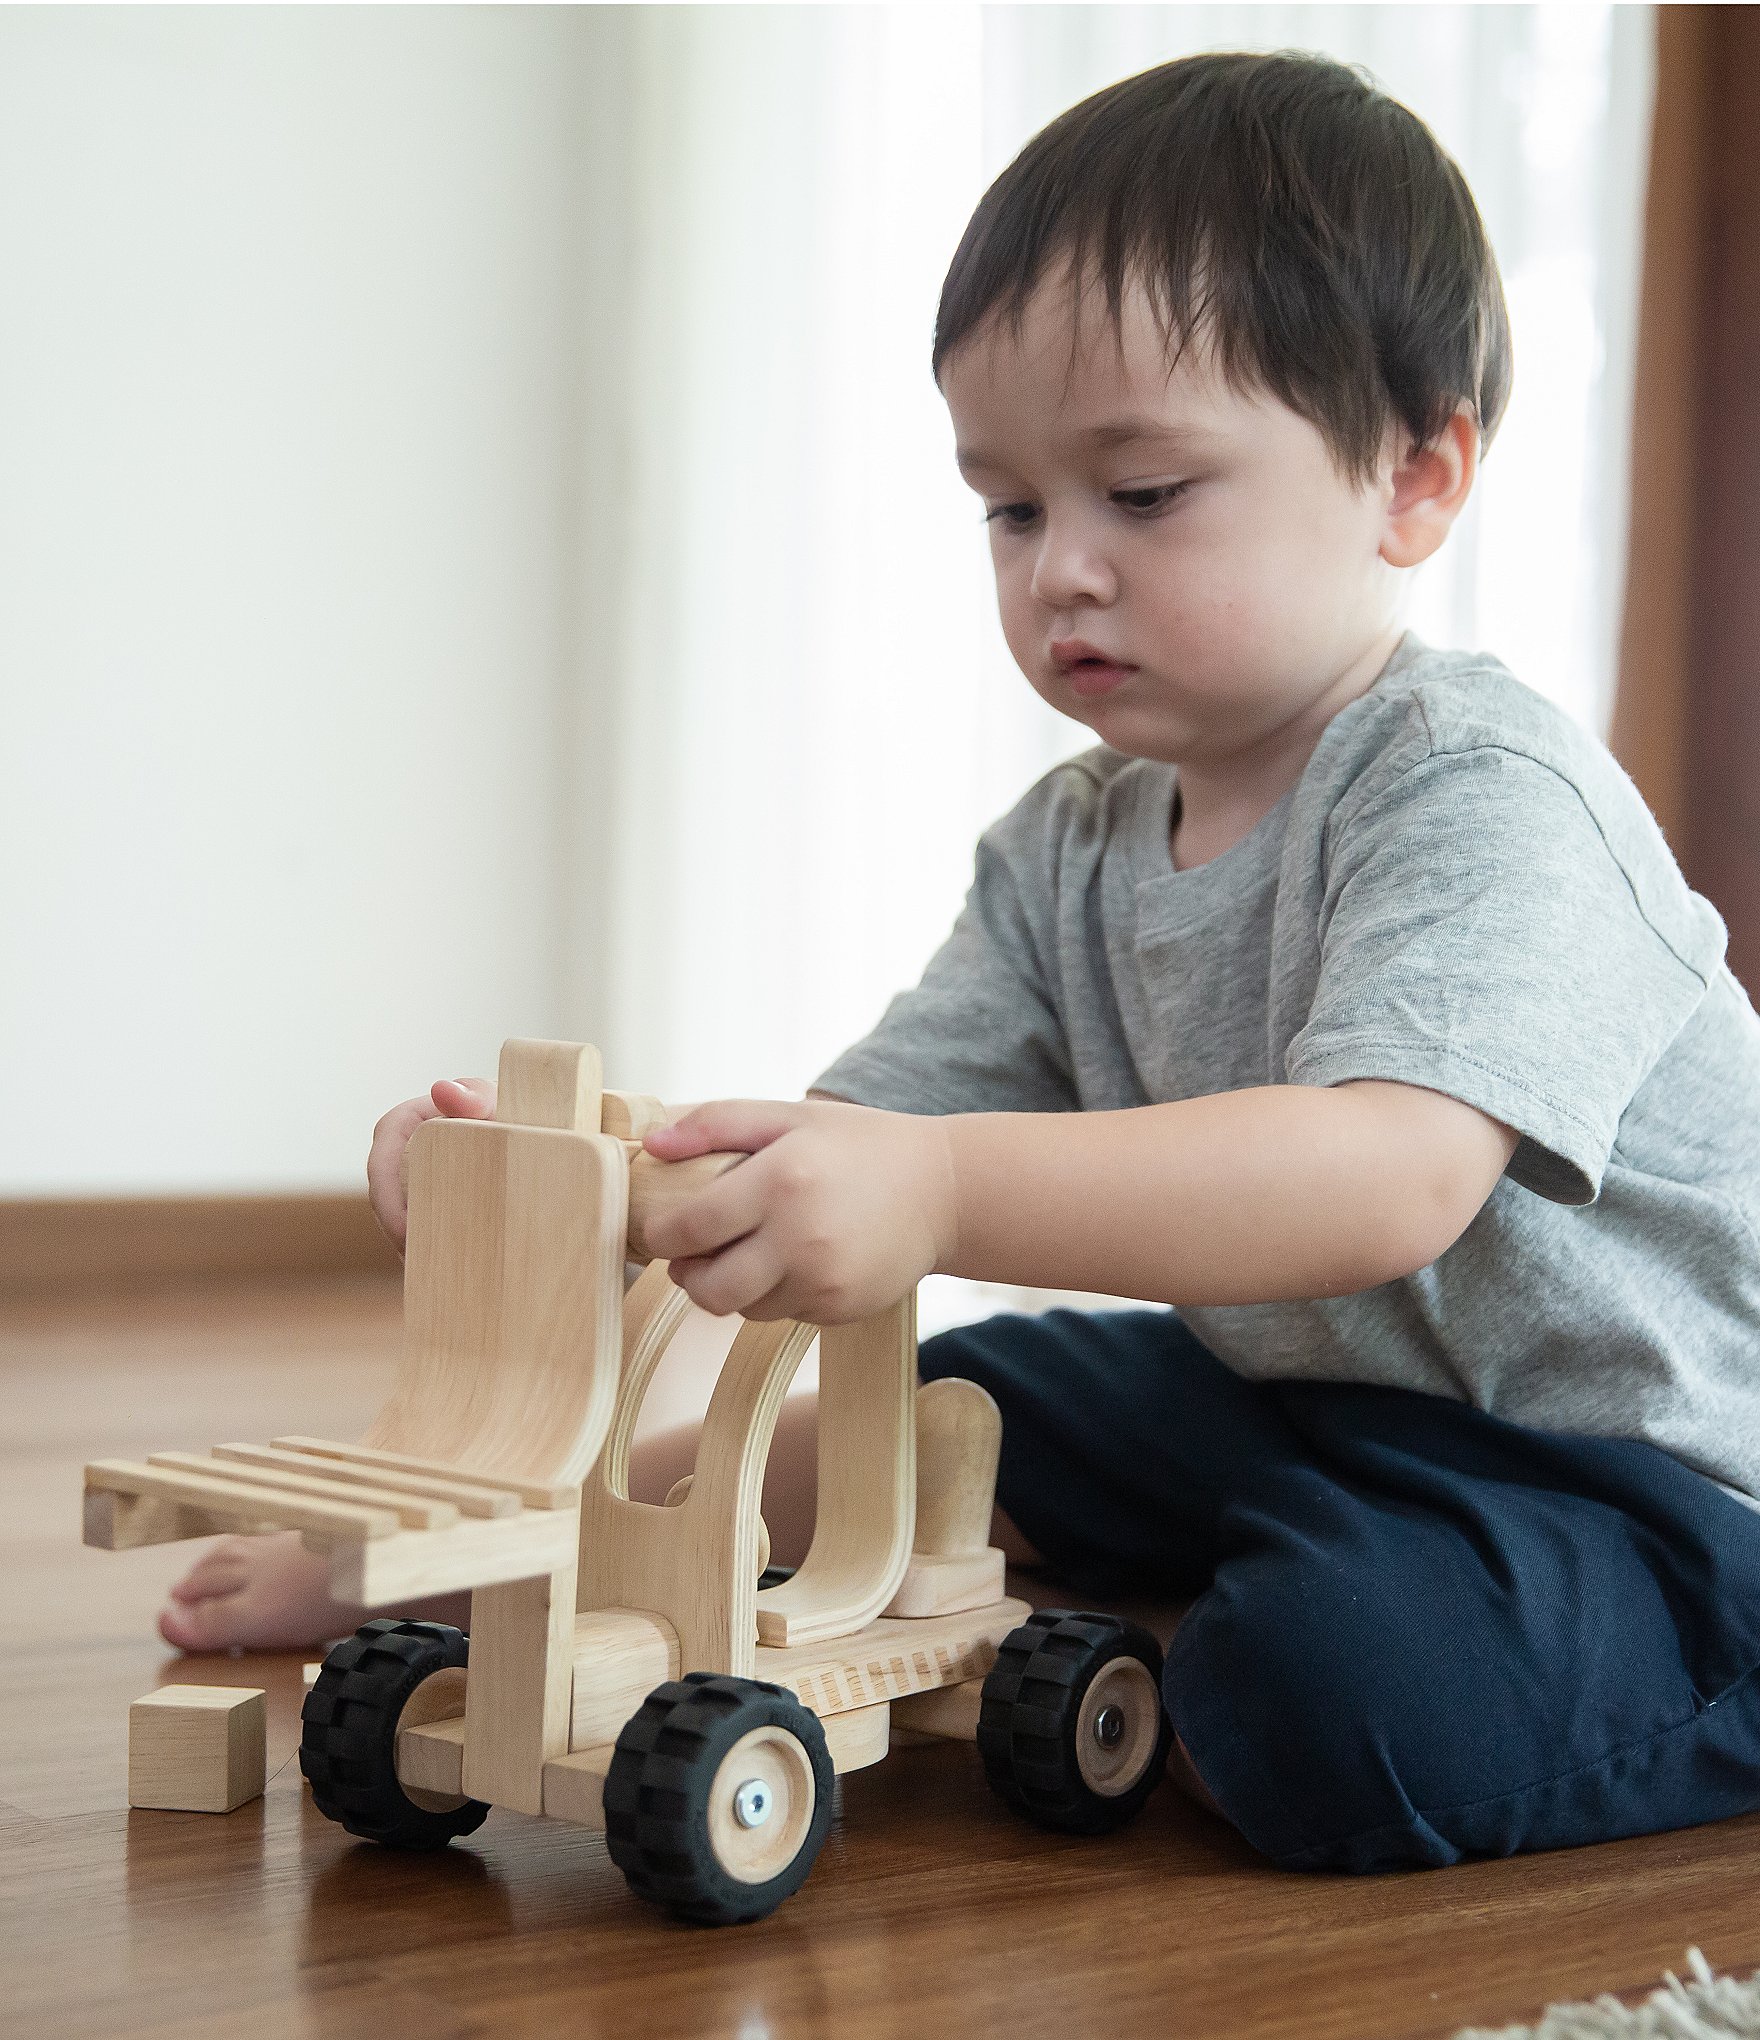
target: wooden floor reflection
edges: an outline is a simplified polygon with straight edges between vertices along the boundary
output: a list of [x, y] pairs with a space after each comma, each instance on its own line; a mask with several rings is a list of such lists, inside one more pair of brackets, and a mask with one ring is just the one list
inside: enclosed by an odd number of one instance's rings
[[[1760, 1818], [1608, 1846], [1369, 1880], [1282, 1874], [1169, 1788], [1125, 1834], [1094, 1842], [1025, 1827], [989, 1795], [969, 1747], [914, 1745], [840, 1785], [840, 1817], [805, 1889], [765, 1923], [715, 1931], [676, 1926], [631, 1897], [598, 1835], [504, 1813], [439, 1858], [402, 1857], [357, 1843], [315, 1813], [296, 1768], [300, 1655], [186, 1660], [157, 1642], [150, 1615], [193, 1546], [103, 1555], [79, 1545], [79, 1466], [85, 1458], [295, 1431], [354, 1435], [384, 1394], [399, 1335], [396, 1286], [368, 1278], [330, 1284], [173, 1290], [10, 1307], [0, 1321], [0, 1557], [7, 1597], [0, 1623], [0, 2033], [237, 2040], [556, 2035], [781, 2036], [1181, 2034], [1212, 2040], [1414, 2040], [1533, 2015], [1544, 2001], [1613, 1989], [1640, 1997], [1696, 1942], [1719, 1969], [1760, 1967]], [[182, 1679], [268, 1687], [271, 1779], [263, 1799], [224, 1817], [126, 1809], [126, 1703], [157, 1684]]]

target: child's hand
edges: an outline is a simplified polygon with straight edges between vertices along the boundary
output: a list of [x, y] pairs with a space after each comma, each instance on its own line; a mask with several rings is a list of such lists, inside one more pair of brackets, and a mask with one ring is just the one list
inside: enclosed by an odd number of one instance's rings
[[407, 1232], [407, 1146], [417, 1126], [436, 1116], [493, 1118], [498, 1088], [493, 1080], [474, 1078], [459, 1081], [439, 1080], [434, 1084], [430, 1095], [410, 1100], [391, 1109], [377, 1122], [367, 1164], [369, 1195], [375, 1217], [401, 1256], [405, 1248]]
[[648, 1245], [694, 1302], [713, 1314], [837, 1324], [873, 1315], [896, 1302], [953, 1256], [957, 1215], [951, 1154], [939, 1118], [886, 1112], [842, 1102], [727, 1100], [702, 1105], [644, 1136], [644, 1150], [661, 1160], [676, 1161], [711, 1151], [743, 1151], [754, 1157], [648, 1228]]

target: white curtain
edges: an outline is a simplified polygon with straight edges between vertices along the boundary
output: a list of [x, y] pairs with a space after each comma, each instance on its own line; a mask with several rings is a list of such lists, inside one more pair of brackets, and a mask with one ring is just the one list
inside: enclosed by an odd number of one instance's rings
[[[1513, 398], [1469, 507], [1439, 557], [1416, 573], [1408, 621], [1431, 641], [1486, 648], [1599, 732], [1610, 712], [1622, 577], [1640, 210], [1653, 86], [1649, 6], [951, 6], [660, 7], [619, 10], [631, 79], [627, 162], [603, 189], [623, 209], [625, 276], [610, 383], [589, 400], [587, 614], [574, 715], [577, 802], [590, 810], [565, 977], [572, 1016], [605, 1048], [608, 1081], [669, 1099], [795, 1095], [920, 972], [964, 898], [976, 834], [1049, 765], [1093, 740], [1034, 696], [1001, 639], [979, 504], [954, 473], [950, 422], [928, 369], [937, 292], [962, 229], [984, 188], [1039, 126], [1089, 92], [1149, 65], [1204, 48], [1306, 48], [1358, 63], [1428, 122], [1468, 176], [1500, 260], [1515, 332]], [[1001, 1306], [1043, 1308], [1052, 1292], [995, 1291], [933, 1277], [921, 1301], [924, 1331]]]

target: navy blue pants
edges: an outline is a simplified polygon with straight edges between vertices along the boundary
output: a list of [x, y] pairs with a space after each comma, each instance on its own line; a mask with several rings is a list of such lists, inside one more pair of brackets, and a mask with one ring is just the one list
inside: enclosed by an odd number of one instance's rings
[[1530, 1429], [1421, 1391], [1331, 1382], [1250, 1382], [1227, 1369], [1172, 1311], [1000, 1315], [923, 1341], [921, 1377], [964, 1376], [988, 1388], [1004, 1415], [998, 1502], [1073, 1594], [1195, 1598], [1167, 1652], [1163, 1699], [1175, 1728], [1214, 1799], [1252, 1845], [1284, 1868], [1368, 1872], [1567, 1846], [1695, 1825], [1760, 1807], [1760, 1516], [1658, 1446]]

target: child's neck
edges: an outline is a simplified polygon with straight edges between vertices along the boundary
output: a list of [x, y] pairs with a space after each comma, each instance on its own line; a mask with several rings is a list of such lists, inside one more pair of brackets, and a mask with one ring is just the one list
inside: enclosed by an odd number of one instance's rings
[[1238, 844], [1299, 780], [1325, 728], [1335, 714], [1374, 685], [1405, 632], [1404, 624], [1393, 624], [1304, 709], [1260, 744], [1217, 761], [1177, 761], [1178, 778], [1169, 848], [1174, 869], [1183, 871], [1208, 862]]

